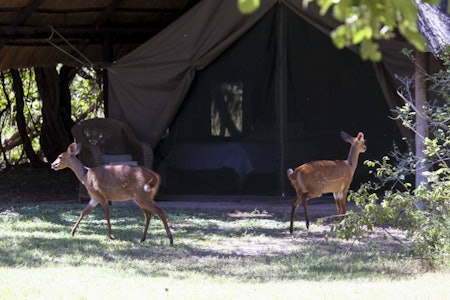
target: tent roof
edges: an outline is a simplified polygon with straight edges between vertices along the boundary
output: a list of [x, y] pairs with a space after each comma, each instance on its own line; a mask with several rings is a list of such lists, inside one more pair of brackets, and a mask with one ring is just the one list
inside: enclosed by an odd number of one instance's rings
[[[53, 64], [60, 62], [69, 65], [80, 65], [78, 61], [57, 48], [60, 47], [80, 60], [80, 51], [87, 59], [81, 58], [84, 63], [102, 61], [108, 56], [107, 60], [115, 60], [129, 52], [153, 36], [195, 5], [200, 0], [148, 0], [144, 1], [136, 0], [72, 0], [68, 1], [60, 0], [9, 0], [0, 2], [0, 70], [15, 68]], [[111, 54], [105, 54], [104, 48], [109, 42], [114, 46]], [[70, 45], [74, 46], [77, 50], [71, 49]]]

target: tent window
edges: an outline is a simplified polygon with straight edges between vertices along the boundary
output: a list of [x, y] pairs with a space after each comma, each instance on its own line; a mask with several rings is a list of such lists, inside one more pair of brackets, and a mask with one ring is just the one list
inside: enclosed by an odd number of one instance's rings
[[235, 82], [231, 83], [227, 82], [223, 82], [215, 86], [211, 93], [211, 136], [230, 137], [240, 136], [242, 132], [242, 127], [243, 113], [242, 109], [243, 95], [243, 82]]

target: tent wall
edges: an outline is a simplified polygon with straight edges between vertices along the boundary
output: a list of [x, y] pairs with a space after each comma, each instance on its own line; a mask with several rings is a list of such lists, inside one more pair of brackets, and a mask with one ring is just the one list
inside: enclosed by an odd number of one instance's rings
[[[253, 15], [243, 16], [238, 13], [234, 1], [207, 0], [200, 3], [157, 36], [113, 65], [108, 72], [110, 79], [110, 117], [123, 120], [130, 124], [139, 137], [151, 143], [156, 149], [155, 169], [163, 176], [163, 187], [167, 192], [188, 193], [221, 193], [282, 194], [292, 192], [283, 173], [286, 167], [293, 167], [312, 159], [338, 159], [347, 157], [349, 145], [340, 140], [338, 131], [343, 130], [353, 134], [363, 130], [369, 140], [369, 150], [363, 159], [375, 159], [386, 153], [400, 137], [397, 126], [389, 118], [389, 104], [396, 102], [393, 75], [397, 69], [408, 74], [409, 64], [399, 57], [398, 49], [387, 52], [386, 59], [374, 69], [372, 63], [361, 61], [358, 55], [348, 50], [336, 50], [325, 32], [329, 31], [333, 23], [332, 19], [319, 17], [313, 5], [304, 12], [299, 5], [300, 1], [262, 1], [262, 7]], [[362, 165], [355, 176], [362, 181], [367, 172]]]
[[[347, 157], [349, 146], [339, 138], [339, 130], [345, 130], [352, 134], [363, 131], [369, 139], [369, 150], [363, 159], [374, 159], [388, 152], [394, 140], [401, 140], [397, 125], [388, 118], [389, 108], [378, 83], [371, 63], [361, 61], [356, 54], [348, 50], [337, 51], [328, 38], [284, 6], [278, 4], [223, 54], [203, 70], [198, 72], [188, 93], [165, 137], [157, 149], [157, 163], [155, 167], [167, 180], [164, 185], [169, 193], [232, 193], [277, 195], [294, 193], [284, 175], [287, 167], [294, 167], [306, 161], [325, 158], [338, 159]], [[237, 131], [225, 131], [219, 135], [213, 127], [213, 108], [218, 99], [231, 102], [232, 97], [221, 88], [228, 85], [240, 90], [236, 96], [242, 102], [238, 111], [241, 125]], [[233, 161], [222, 162], [226, 159], [219, 153], [221, 149], [235, 153]], [[362, 166], [356, 176], [362, 181], [367, 171]], [[240, 165], [245, 165], [248, 159], [249, 168], [240, 173]], [[233, 114], [232, 109], [221, 114]]]

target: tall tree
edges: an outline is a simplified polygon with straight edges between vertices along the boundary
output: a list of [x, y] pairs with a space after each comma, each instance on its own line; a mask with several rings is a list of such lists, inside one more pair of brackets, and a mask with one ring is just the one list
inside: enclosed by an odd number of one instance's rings
[[[0, 78], [2, 86], [2, 89], [5, 101], [4, 106], [1, 110], [0, 113], [0, 119], [4, 120], [3, 119], [3, 115], [7, 114], [7, 112], [11, 110], [11, 100], [9, 96], [8, 92], [6, 89], [5, 78], [5, 74], [4, 72], [0, 72]], [[3, 146], [3, 143], [0, 143], [0, 148], [2, 155], [4, 161], [5, 161], [6, 165], [10, 164], [7, 157], [6, 152]], [[0, 141], [2, 141], [2, 133], [0, 130]], [[1, 125], [3, 127], [4, 123], [3, 121]]]
[[18, 70], [11, 69], [11, 75], [13, 79], [13, 89], [15, 94], [16, 104], [16, 121], [19, 133], [23, 142], [24, 150], [30, 162], [33, 167], [42, 167], [44, 164], [37, 154], [35, 152], [32, 146], [31, 140], [28, 136], [27, 131], [27, 123], [24, 114], [24, 93], [21, 76]]
[[76, 73], [74, 68], [67, 66], [63, 65], [59, 72], [59, 79], [60, 101], [60, 111], [59, 111], [62, 124], [67, 135], [72, 142], [72, 137], [70, 131], [72, 127], [75, 123], [72, 118], [71, 93], [69, 87]]
[[[55, 66], [50, 67], [41, 67], [35, 68], [36, 81], [39, 93], [42, 100], [42, 126], [40, 140], [41, 147], [48, 161], [53, 161], [59, 154], [65, 150], [71, 139], [69, 134], [64, 125], [63, 119], [61, 117], [61, 108], [66, 107], [67, 103], [63, 107], [61, 104], [61, 86], [59, 76]], [[70, 107], [65, 109], [69, 109], [70, 114]]]

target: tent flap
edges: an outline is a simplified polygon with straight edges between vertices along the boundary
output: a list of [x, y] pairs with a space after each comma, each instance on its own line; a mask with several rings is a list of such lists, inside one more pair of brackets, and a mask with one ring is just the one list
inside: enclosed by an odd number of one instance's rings
[[200, 2], [186, 14], [182, 16], [156, 36], [112, 65], [108, 70], [109, 84], [109, 117], [126, 121], [135, 131], [138, 137], [148, 141], [154, 148], [172, 120], [195, 75], [196, 70], [202, 69], [223, 52], [267, 12], [277, 1], [262, 1], [261, 6], [256, 13], [249, 15], [240, 14], [234, 1], [209, 0]]

